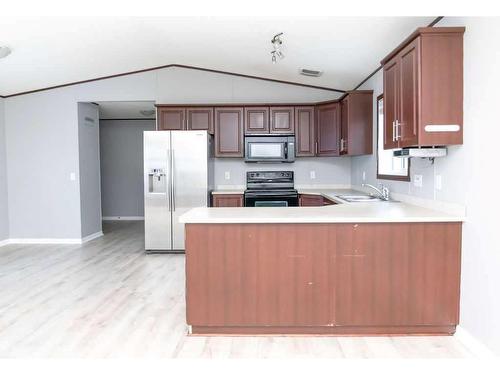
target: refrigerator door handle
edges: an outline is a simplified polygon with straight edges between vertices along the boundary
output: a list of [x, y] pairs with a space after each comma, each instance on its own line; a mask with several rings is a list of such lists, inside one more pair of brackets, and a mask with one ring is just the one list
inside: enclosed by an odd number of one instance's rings
[[171, 149], [167, 149], [167, 164], [169, 171], [168, 179], [167, 180], [167, 199], [168, 211], [171, 212], [172, 210], [172, 206], [171, 187], [172, 174], [171, 165]]
[[172, 149], [171, 154], [171, 173], [172, 179], [171, 177], [172, 182], [171, 186], [172, 192], [172, 211], [175, 211], [176, 209], [176, 203], [175, 180], [175, 151], [176, 150]]

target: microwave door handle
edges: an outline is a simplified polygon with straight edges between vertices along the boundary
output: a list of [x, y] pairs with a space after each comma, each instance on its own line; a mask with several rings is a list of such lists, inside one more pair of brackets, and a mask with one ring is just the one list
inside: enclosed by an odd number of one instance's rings
[[288, 142], [285, 142], [284, 145], [284, 158], [287, 159], [288, 157]]

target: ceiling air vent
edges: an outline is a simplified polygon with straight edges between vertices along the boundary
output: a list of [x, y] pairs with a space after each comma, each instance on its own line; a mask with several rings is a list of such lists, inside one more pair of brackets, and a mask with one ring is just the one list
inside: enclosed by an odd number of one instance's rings
[[314, 70], [308, 69], [301, 69], [300, 68], [299, 73], [306, 76], [314, 77], [318, 77], [322, 75], [324, 73], [321, 71]]

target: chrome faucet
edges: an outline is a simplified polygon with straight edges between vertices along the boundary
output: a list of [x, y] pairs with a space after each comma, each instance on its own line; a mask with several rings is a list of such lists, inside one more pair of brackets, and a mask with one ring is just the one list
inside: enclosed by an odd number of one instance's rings
[[390, 193], [388, 188], [382, 184], [381, 185], [380, 183], [381, 189], [378, 188], [370, 184], [363, 183], [362, 186], [364, 187], [368, 187], [376, 191], [378, 195], [378, 199], [379, 198], [385, 201], [389, 201], [390, 199]]

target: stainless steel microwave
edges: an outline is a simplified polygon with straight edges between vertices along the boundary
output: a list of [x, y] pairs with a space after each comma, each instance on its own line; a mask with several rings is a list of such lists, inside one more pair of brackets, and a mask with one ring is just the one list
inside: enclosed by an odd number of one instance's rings
[[245, 162], [294, 162], [295, 158], [295, 136], [245, 136]]

